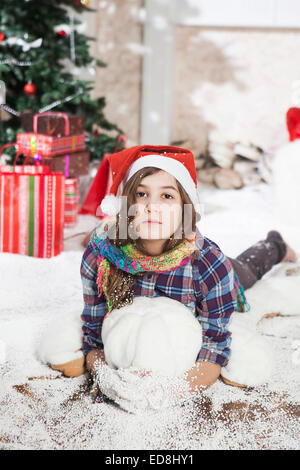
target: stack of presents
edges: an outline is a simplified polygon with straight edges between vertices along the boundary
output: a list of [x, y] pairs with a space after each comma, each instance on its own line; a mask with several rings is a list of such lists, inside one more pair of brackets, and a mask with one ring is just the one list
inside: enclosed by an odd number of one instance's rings
[[[72, 227], [76, 224], [80, 206], [79, 177], [89, 173], [90, 153], [85, 150], [84, 120], [82, 116], [75, 116], [64, 113], [46, 113], [36, 114], [28, 112], [22, 114], [21, 126], [24, 132], [17, 134], [17, 142], [13, 144], [8, 144], [1, 148], [1, 153], [8, 145], [17, 145], [17, 154], [13, 165], [0, 165], [0, 252], [17, 253], [37, 257], [48, 258], [58, 255], [63, 249], [63, 227]], [[24, 165], [16, 165], [19, 155], [25, 155]]]

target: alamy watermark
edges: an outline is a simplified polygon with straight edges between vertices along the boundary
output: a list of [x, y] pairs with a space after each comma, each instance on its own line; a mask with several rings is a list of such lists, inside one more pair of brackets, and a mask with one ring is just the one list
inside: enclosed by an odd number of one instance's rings
[[2, 105], [6, 103], [6, 86], [4, 81], [0, 80], [0, 105]]
[[[119, 228], [118, 239], [127, 239], [128, 235], [133, 241], [139, 238], [142, 226], [144, 235], [148, 231], [150, 238], [155, 232], [157, 238], [164, 233], [165, 235], [169, 230], [172, 234], [172, 238], [177, 239], [189, 238], [193, 230], [192, 224], [193, 208], [193, 204], [186, 204], [182, 205], [177, 203], [173, 204], [165, 203], [155, 203], [151, 204], [151, 211], [147, 210], [145, 204], [141, 203], [132, 204], [127, 210], [127, 196], [119, 196], [119, 210], [118, 214], [119, 218]], [[117, 239], [117, 217], [109, 222], [109, 238], [113, 239]], [[201, 215], [201, 221], [204, 214], [204, 204], [199, 203], [196, 208], [196, 212]], [[99, 205], [96, 212], [96, 216], [103, 215]], [[150, 220], [160, 223], [147, 223]]]

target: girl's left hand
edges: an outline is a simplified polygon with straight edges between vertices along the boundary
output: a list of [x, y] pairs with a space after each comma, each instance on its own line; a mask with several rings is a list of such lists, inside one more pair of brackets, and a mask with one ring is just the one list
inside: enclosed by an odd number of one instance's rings
[[129, 383], [131, 378], [133, 378], [127, 373], [130, 373], [141, 378], [148, 376], [152, 374], [152, 370], [147, 370], [143, 368], [131, 367], [127, 369], [118, 369], [118, 372], [120, 372], [120, 376], [122, 377], [124, 381], [129, 381]]
[[127, 369], [118, 369], [117, 372], [120, 378], [126, 383], [126, 387], [122, 388], [119, 392], [116, 402], [123, 408], [134, 413], [144, 409], [148, 409], [157, 410], [174, 406], [180, 403], [190, 396], [189, 386], [186, 380], [176, 377], [170, 377], [144, 370], [131, 368]]

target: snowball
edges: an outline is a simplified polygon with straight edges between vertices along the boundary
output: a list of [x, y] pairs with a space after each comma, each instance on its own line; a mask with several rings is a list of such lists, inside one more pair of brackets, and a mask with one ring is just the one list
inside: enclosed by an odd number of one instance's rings
[[202, 327], [190, 309], [178, 301], [163, 296], [153, 297], [137, 296], [132, 303], [119, 309], [113, 309], [103, 322], [102, 331], [102, 339], [106, 361], [112, 368], [128, 368], [132, 366], [151, 370], [171, 376], [178, 376], [193, 367], [202, 345]]

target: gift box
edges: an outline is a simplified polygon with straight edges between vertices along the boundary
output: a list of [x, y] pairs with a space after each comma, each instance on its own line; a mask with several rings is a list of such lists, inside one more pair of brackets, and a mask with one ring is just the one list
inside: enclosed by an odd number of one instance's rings
[[67, 178], [65, 181], [65, 195], [64, 218], [64, 227], [69, 228], [74, 227], [76, 224], [78, 219], [79, 205], [80, 198], [79, 187], [79, 183], [77, 178]]
[[[43, 157], [43, 164], [50, 166], [51, 171], [67, 173], [67, 177], [71, 177], [72, 178], [88, 174], [89, 172], [90, 152], [77, 152], [64, 155], [59, 155], [54, 157]], [[32, 156], [28, 156], [28, 163], [34, 163], [36, 159]]]
[[[21, 128], [27, 133], [34, 132], [50, 136], [57, 136], [59, 137], [67, 135], [79, 135], [84, 133], [84, 120], [83, 116], [71, 115], [70, 113], [48, 112], [36, 114], [32, 112], [25, 112], [21, 114]], [[36, 129], [34, 125], [34, 120], [36, 120]]]
[[76, 152], [83, 151], [85, 150], [85, 135], [76, 135], [60, 137], [56, 137], [33, 133], [17, 133], [17, 143], [19, 152], [28, 155], [32, 155], [34, 146], [35, 153], [39, 153], [45, 156], [52, 157], [59, 155]]
[[16, 166], [17, 170], [7, 172], [0, 169], [0, 252], [6, 252], [42, 258], [50, 258], [59, 254], [63, 251], [64, 206], [65, 192], [65, 176], [61, 173], [52, 173], [45, 169], [31, 165], [30, 173], [21, 171], [21, 166]]
[[0, 172], [4, 173], [5, 172], [11, 172], [15, 171], [16, 173], [37, 174], [46, 174], [50, 173], [50, 167], [46, 165], [41, 165], [35, 166], [31, 164], [27, 165], [18, 165], [14, 167], [13, 165], [0, 165]]

